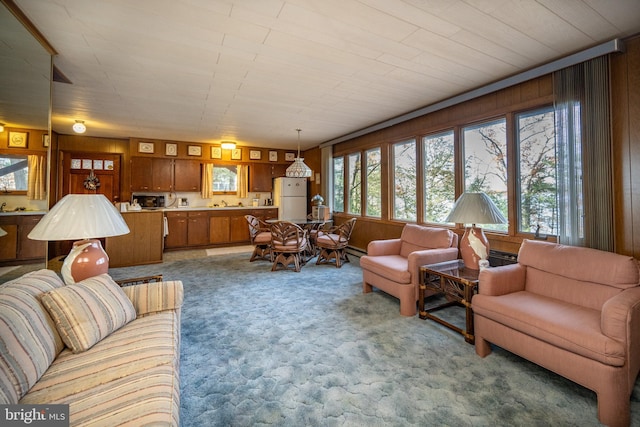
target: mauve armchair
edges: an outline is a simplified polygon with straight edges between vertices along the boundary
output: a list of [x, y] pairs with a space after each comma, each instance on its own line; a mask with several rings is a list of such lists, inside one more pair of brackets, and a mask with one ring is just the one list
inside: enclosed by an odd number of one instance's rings
[[363, 293], [370, 293], [375, 287], [399, 299], [400, 303], [400, 314], [404, 316], [414, 316], [417, 312], [416, 303], [418, 299], [419, 287], [419, 266], [458, 259], [458, 235], [447, 229], [422, 226], [414, 224], [405, 224], [400, 238], [383, 240], [374, 240], [369, 243], [367, 249], [367, 255], [361, 257], [360, 263], [363, 273]]

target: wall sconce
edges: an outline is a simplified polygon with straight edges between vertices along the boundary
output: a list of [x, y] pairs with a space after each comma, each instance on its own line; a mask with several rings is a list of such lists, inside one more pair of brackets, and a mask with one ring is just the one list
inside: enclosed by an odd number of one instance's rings
[[84, 121], [78, 120], [76, 120], [74, 125], [72, 127], [74, 131], [74, 132], [82, 134], [83, 133], [86, 131], [86, 127], [84, 123]]
[[221, 144], [221, 148], [223, 149], [232, 150], [236, 148], [236, 143], [231, 141], [222, 141]]
[[5, 124], [4, 123], [0, 123], [0, 132], [4, 132], [4, 128]]

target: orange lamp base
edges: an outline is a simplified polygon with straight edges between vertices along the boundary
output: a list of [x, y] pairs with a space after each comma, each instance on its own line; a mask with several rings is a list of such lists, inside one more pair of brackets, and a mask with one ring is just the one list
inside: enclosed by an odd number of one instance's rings
[[489, 249], [490, 248], [488, 240], [483, 232], [482, 228], [473, 226], [465, 228], [465, 232], [460, 242], [460, 251], [462, 259], [466, 267], [475, 270], [479, 270], [479, 261], [488, 259]]
[[65, 259], [61, 270], [61, 274], [66, 284], [71, 284], [82, 281], [87, 278], [96, 276], [108, 272], [109, 264], [109, 259], [99, 240], [95, 239], [88, 239], [74, 242], [72, 249]]

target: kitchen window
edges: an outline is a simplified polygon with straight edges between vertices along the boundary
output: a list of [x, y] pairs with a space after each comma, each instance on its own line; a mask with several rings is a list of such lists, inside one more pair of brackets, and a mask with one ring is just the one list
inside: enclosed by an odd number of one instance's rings
[[4, 154], [0, 156], [0, 192], [5, 193], [17, 193], [22, 194], [26, 193], [28, 186], [28, 157], [25, 155], [8, 155]]

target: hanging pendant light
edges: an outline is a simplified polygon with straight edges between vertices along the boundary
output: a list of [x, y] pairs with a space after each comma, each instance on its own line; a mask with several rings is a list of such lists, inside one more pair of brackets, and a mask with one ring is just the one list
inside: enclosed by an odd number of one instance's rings
[[304, 178], [311, 177], [312, 173], [311, 169], [303, 162], [304, 159], [300, 157], [300, 135], [301, 129], [295, 129], [298, 133], [298, 152], [297, 156], [292, 164], [287, 168], [286, 172], [286, 176], [289, 177]]

